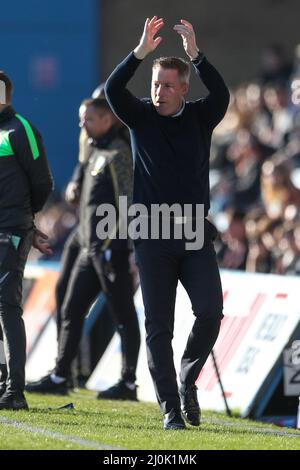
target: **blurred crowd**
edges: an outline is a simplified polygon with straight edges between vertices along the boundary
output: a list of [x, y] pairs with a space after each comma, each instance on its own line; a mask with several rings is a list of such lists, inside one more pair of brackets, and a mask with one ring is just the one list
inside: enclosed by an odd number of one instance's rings
[[300, 275], [300, 98], [300, 46], [296, 47], [294, 60], [289, 62], [280, 46], [275, 45], [268, 48], [263, 52], [261, 70], [256, 80], [242, 84], [232, 91], [229, 109], [224, 119], [215, 131], [211, 165], [212, 217], [221, 233], [217, 246], [217, 250], [220, 266], [224, 268], [244, 270], [252, 272]]
[[[231, 103], [224, 119], [214, 132], [211, 161], [211, 218], [221, 233], [216, 245], [220, 266], [229, 269], [245, 270], [251, 272], [271, 273], [296, 275], [300, 273], [300, 69], [300, 45], [295, 50], [294, 59], [288, 60], [283, 49], [278, 45], [271, 45], [263, 51], [260, 71], [256, 79], [238, 86], [235, 90], [231, 90]], [[37, 218], [37, 226], [50, 237], [50, 241], [54, 249], [54, 259], [59, 260], [66, 239], [77, 222], [77, 209], [66, 203], [62, 194], [55, 194], [45, 209]], [[31, 260], [39, 256], [34, 249], [29, 256]]]

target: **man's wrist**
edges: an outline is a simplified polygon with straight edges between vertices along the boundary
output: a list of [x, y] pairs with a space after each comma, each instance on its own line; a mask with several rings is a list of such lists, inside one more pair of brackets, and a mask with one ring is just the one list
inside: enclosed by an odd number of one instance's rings
[[133, 51], [133, 52], [135, 56], [138, 60], [142, 60], [147, 56], [147, 52], [146, 52], [139, 46], [137, 46]]
[[198, 57], [199, 53], [199, 49], [198, 48], [192, 53], [188, 54], [191, 61], [193, 61]]
[[204, 57], [204, 53], [199, 51], [198, 51], [197, 55], [192, 60], [191, 58], [191, 62], [195, 65], [197, 65], [201, 63]]

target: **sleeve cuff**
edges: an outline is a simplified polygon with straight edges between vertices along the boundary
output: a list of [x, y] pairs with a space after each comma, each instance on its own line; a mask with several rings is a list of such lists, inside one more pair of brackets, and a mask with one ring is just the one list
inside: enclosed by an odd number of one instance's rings
[[194, 59], [191, 62], [196, 66], [200, 65], [200, 64], [203, 60], [205, 57], [203, 52], [199, 52], [198, 56]]

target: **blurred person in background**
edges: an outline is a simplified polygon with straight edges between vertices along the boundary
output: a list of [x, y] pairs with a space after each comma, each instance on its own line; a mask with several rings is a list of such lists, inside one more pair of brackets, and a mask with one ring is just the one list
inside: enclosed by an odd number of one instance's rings
[[251, 133], [248, 129], [242, 128], [237, 132], [232, 144], [227, 148], [226, 156], [231, 165], [231, 169], [227, 177], [231, 183], [231, 196], [230, 201], [232, 206], [245, 212], [260, 204], [260, 183], [261, 169], [264, 159], [264, 151], [259, 142]]
[[276, 265], [276, 273], [279, 274], [292, 275], [299, 274], [300, 262], [299, 237], [299, 228], [296, 224], [290, 223], [286, 223], [284, 227], [284, 233], [282, 238], [279, 243], [278, 247], [281, 253]]
[[288, 59], [284, 50], [283, 46], [279, 44], [271, 44], [263, 50], [261, 57], [261, 70], [259, 76], [263, 84], [278, 83], [279, 81], [287, 84], [289, 80], [293, 70], [293, 65]]
[[137, 400], [136, 369], [140, 344], [140, 331], [133, 299], [133, 279], [129, 265], [130, 247], [127, 240], [112, 239], [100, 240], [96, 233], [96, 227], [99, 221], [96, 211], [99, 205], [108, 203], [118, 207], [118, 196], [127, 196], [130, 202], [132, 195], [132, 159], [129, 145], [120, 134], [120, 124], [113, 114], [105, 99], [97, 98], [84, 101], [81, 108], [80, 120], [86, 134], [83, 159], [80, 163], [80, 176], [77, 180], [76, 198], [79, 202], [79, 225], [70, 238], [64, 252], [62, 263], [62, 271], [56, 291], [58, 318], [58, 355], [55, 368], [52, 372], [36, 382], [27, 385], [26, 390], [32, 392], [66, 394], [68, 387], [67, 380], [70, 375], [72, 362], [77, 354], [83, 326], [84, 318], [92, 304], [102, 291], [106, 296], [107, 303], [114, 318], [121, 338], [122, 360], [122, 375], [120, 381], [112, 387], [98, 394], [98, 398]]
[[276, 150], [283, 148], [288, 141], [289, 133], [292, 132], [295, 109], [291, 104], [288, 88], [282, 83], [278, 83], [271, 86], [267, 85], [264, 90], [263, 97], [266, 110], [269, 115], [269, 120], [268, 125], [257, 134], [262, 142]]
[[[62, 319], [62, 306], [66, 295], [69, 282], [76, 260], [79, 255], [81, 247], [78, 226], [76, 226], [69, 236], [65, 243], [61, 258], [61, 267], [60, 276], [57, 282], [55, 291], [56, 301], [56, 316], [58, 340], [60, 335]], [[73, 172], [72, 177], [65, 190], [65, 198], [67, 202], [79, 212], [79, 208], [82, 185], [83, 184], [85, 168], [89, 155], [88, 135], [85, 128], [85, 122], [87, 105], [90, 101], [90, 99], [84, 99], [80, 105], [79, 110], [79, 125], [80, 129], [78, 162]]]
[[217, 254], [218, 261], [221, 267], [228, 269], [245, 270], [248, 251], [248, 241], [246, 233], [245, 220], [245, 213], [238, 210], [232, 209], [227, 211], [227, 213], [229, 220], [229, 225], [227, 231], [221, 236], [221, 246], [218, 251]]
[[296, 188], [291, 179], [291, 171], [288, 162], [275, 163], [270, 160], [265, 162], [262, 168], [261, 183], [262, 200], [263, 202], [268, 216], [272, 219], [283, 217], [285, 209], [290, 205], [294, 205], [300, 210], [300, 190]]
[[257, 218], [253, 212], [247, 217], [246, 224], [246, 231], [249, 244], [249, 249], [246, 264], [246, 271], [251, 272], [269, 273], [274, 271], [274, 241], [270, 234], [268, 235], [268, 228], [271, 227], [272, 221], [266, 216], [264, 212], [260, 213]]

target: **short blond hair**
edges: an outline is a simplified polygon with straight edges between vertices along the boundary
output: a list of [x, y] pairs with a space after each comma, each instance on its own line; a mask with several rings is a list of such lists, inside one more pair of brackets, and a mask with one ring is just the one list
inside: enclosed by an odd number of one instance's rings
[[173, 69], [178, 71], [178, 74], [181, 81], [185, 83], [189, 83], [190, 75], [190, 63], [185, 60], [181, 58], [175, 57], [161, 57], [154, 60], [152, 69], [154, 69], [158, 67], [161, 67], [165, 69]]

